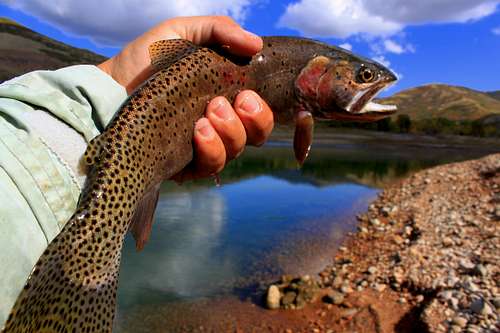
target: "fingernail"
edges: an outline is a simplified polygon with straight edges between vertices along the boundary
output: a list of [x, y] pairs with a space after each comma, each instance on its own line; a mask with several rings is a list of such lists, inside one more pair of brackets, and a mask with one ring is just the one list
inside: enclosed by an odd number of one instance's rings
[[207, 118], [202, 118], [196, 122], [196, 127], [195, 125], [196, 133], [200, 135], [204, 138], [206, 139], [210, 139], [214, 136], [214, 131], [209, 122]]
[[213, 112], [216, 116], [222, 120], [229, 120], [234, 117], [233, 116], [229, 109], [229, 106], [225, 99], [220, 99], [215, 107]]
[[248, 93], [243, 99], [240, 104], [240, 108], [244, 111], [251, 114], [256, 113], [261, 111], [261, 105], [257, 99], [252, 93]]
[[261, 37], [249, 31], [245, 30], [244, 30], [247, 35], [251, 38], [256, 39], [260, 39]]

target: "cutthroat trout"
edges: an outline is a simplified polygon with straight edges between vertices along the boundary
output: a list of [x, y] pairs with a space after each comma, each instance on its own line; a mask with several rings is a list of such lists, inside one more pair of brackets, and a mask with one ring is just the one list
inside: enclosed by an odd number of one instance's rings
[[306, 157], [312, 140], [313, 118], [368, 121], [377, 120], [394, 112], [396, 107], [377, 105], [370, 100], [381, 90], [396, 80], [395, 75], [378, 63], [362, 58], [342, 49], [307, 39], [280, 37], [265, 37], [263, 50], [251, 58], [236, 57], [228, 54], [224, 48], [215, 49], [195, 45], [185, 40], [165, 40], [156, 42], [150, 46], [151, 63], [155, 73], [129, 97], [103, 132], [91, 141], [82, 159], [90, 171], [76, 211], [60, 233], [49, 245], [37, 262], [17, 300], [2, 332], [111, 332], [114, 316], [118, 275], [123, 241], [128, 229], [133, 233], [138, 249], [142, 248], [149, 235], [158, 198], [160, 183], [182, 170], [193, 158], [192, 140], [195, 122], [203, 116], [207, 102], [215, 96], [224, 95], [232, 102], [241, 89], [253, 89], [268, 102], [278, 122], [291, 122], [296, 124], [294, 147], [297, 159], [301, 164]]

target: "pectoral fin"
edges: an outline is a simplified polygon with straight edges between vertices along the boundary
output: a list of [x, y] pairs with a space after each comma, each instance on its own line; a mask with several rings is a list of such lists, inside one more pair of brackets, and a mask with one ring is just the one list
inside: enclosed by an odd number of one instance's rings
[[154, 214], [157, 204], [159, 196], [160, 185], [158, 185], [147, 193], [144, 196], [139, 204], [135, 213], [133, 217], [130, 229], [134, 238], [136, 242], [136, 247], [137, 251], [142, 250], [145, 244], [148, 240], [150, 235], [153, 222], [154, 218]]
[[302, 166], [309, 153], [313, 138], [313, 134], [314, 122], [313, 117], [311, 113], [306, 111], [301, 111], [297, 113], [295, 121], [294, 148], [295, 155], [296, 159], [300, 166]]

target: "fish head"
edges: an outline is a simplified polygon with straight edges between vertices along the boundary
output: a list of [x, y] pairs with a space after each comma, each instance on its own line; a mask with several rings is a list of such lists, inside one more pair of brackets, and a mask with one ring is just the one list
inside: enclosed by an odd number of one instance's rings
[[397, 81], [397, 76], [384, 66], [374, 61], [360, 57], [342, 49], [334, 48], [309, 60], [298, 76], [295, 82], [296, 91], [303, 109], [307, 109], [316, 119], [326, 119], [356, 121], [373, 121], [381, 119], [396, 112], [397, 107], [393, 105], [383, 105], [372, 102], [373, 98], [381, 91]]

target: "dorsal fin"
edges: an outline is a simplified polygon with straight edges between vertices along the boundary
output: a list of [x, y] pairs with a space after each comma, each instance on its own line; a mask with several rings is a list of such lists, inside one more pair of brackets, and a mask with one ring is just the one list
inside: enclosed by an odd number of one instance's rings
[[159, 196], [160, 185], [156, 185], [153, 189], [146, 193], [138, 205], [133, 217], [132, 222], [130, 226], [130, 230], [136, 242], [136, 247], [137, 251], [142, 250], [150, 235], [154, 217], [154, 213], [156, 208]]
[[149, 46], [149, 52], [151, 60], [151, 64], [153, 68], [157, 69], [161, 69], [169, 67], [171, 65], [187, 55], [197, 50], [200, 47], [187, 40], [181, 39], [171, 39], [169, 40], [160, 40], [153, 43]]

